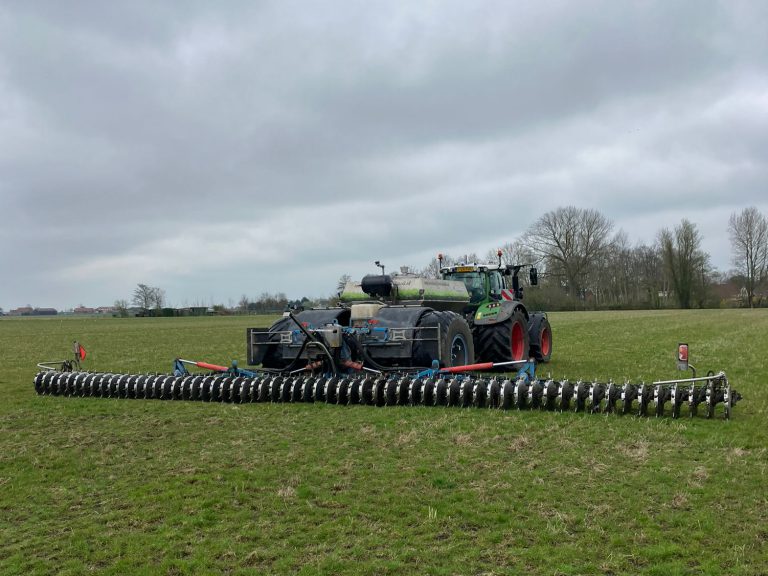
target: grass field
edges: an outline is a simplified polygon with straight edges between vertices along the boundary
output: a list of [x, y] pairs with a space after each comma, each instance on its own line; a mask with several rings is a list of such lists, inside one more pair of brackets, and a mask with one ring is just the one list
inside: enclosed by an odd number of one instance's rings
[[224, 363], [244, 356], [245, 327], [270, 322], [265, 318], [137, 319], [0, 319], [0, 574], [285, 574], [768, 574], [768, 311], [728, 310], [551, 314], [556, 345], [553, 360], [544, 370], [556, 377], [655, 379], [674, 376], [676, 342], [689, 341], [692, 361], [701, 370], [722, 368], [745, 398], [735, 409], [734, 420], [644, 419], [621, 416], [427, 408], [340, 407], [320, 405], [225, 405], [200, 403], [37, 397], [32, 386], [36, 362], [68, 355], [71, 341], [78, 338], [88, 350], [87, 368], [114, 372], [167, 371], [176, 355]]

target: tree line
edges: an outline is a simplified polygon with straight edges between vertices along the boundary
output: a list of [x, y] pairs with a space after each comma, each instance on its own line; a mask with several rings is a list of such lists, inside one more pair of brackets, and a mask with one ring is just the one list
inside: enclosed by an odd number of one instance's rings
[[[210, 305], [196, 304], [190, 307], [183, 308], [217, 315], [246, 314], [270, 314], [279, 313], [289, 308], [306, 308], [330, 305], [332, 298], [318, 298], [312, 299], [305, 297], [295, 300], [290, 300], [283, 292], [273, 293], [265, 292], [253, 300], [243, 293], [236, 305], [230, 298], [229, 306], [220, 303]], [[121, 299], [114, 302], [113, 306], [116, 316], [127, 317], [132, 306], [145, 316], [177, 315], [172, 308], [165, 309], [166, 301], [165, 290], [145, 284], [138, 284], [134, 290], [131, 301]]]
[[[731, 215], [728, 226], [735, 269], [731, 277], [712, 268], [709, 254], [702, 249], [702, 236], [696, 224], [684, 218], [674, 228], [663, 228], [658, 231], [654, 242], [631, 244], [625, 232], [614, 230], [614, 223], [599, 211], [568, 206], [558, 208], [543, 215], [518, 238], [502, 247], [502, 262], [506, 264], [531, 264], [539, 269], [540, 287], [526, 295], [532, 304], [552, 309], [657, 308], [672, 306], [686, 308], [718, 306], [721, 299], [712, 288], [729, 280], [741, 287], [743, 306], [767, 305], [766, 297], [760, 293], [768, 278], [768, 219], [753, 206]], [[422, 273], [431, 277], [439, 276], [439, 264], [435, 260], [422, 269]], [[444, 256], [444, 263], [450, 264], [456, 261], [479, 261], [477, 255], [470, 254], [458, 259]], [[495, 249], [487, 254], [485, 260], [496, 261], [497, 255]]]
[[[722, 296], [713, 289], [729, 282], [740, 290], [739, 304], [748, 307], [768, 305], [768, 296], [762, 291], [768, 284], [768, 218], [752, 206], [730, 216], [728, 227], [734, 270], [729, 274], [712, 268], [709, 254], [702, 249], [702, 236], [696, 224], [683, 218], [677, 226], [658, 230], [653, 242], [632, 244], [624, 230], [615, 231], [613, 222], [597, 210], [565, 206], [545, 213], [519, 237], [500, 247], [502, 264], [530, 264], [538, 269], [539, 287], [526, 292], [526, 301], [531, 307], [551, 310], [566, 309], [637, 309], [670, 307], [697, 308], [720, 306]], [[215, 314], [259, 314], [280, 312], [288, 308], [305, 308], [333, 305], [350, 276], [344, 273], [337, 282], [336, 293], [328, 297], [291, 300], [283, 293], [263, 293], [253, 300], [244, 294], [236, 305], [231, 299], [229, 307], [219, 304], [210, 307]], [[160, 311], [165, 305], [165, 290], [139, 283], [133, 292], [131, 304], [145, 311]], [[443, 254], [443, 266], [461, 262], [497, 261], [497, 250], [491, 250], [482, 259], [473, 253], [456, 258]], [[421, 269], [413, 269], [418, 273], [434, 279], [440, 276], [440, 264], [435, 259]], [[114, 305], [118, 314], [126, 315], [129, 304], [127, 300], [117, 300]], [[522, 284], [527, 285], [527, 275], [521, 275]]]

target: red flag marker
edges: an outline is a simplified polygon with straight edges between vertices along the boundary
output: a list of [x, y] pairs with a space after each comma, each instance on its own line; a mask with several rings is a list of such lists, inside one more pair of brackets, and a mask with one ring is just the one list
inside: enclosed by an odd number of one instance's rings
[[81, 361], [85, 360], [87, 353], [84, 347], [78, 342], [74, 341], [73, 345], [75, 357]]

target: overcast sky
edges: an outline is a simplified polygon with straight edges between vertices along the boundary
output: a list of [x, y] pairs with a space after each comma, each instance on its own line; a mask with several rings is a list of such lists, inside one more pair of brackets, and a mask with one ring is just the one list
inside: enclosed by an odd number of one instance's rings
[[376, 258], [390, 266], [424, 266], [436, 252], [482, 254], [516, 238], [544, 212], [565, 205], [599, 209], [634, 241], [652, 241], [659, 229], [687, 218], [698, 224], [715, 267], [729, 269], [728, 215], [752, 204], [768, 215], [768, 1], [617, 2], [371, 2], [102, 2], [4, 2], [0, 7], [0, 305], [6, 309], [24, 305], [64, 307], [110, 305], [140, 282], [165, 288], [171, 305], [209, 304], [280, 291], [294, 297], [332, 294], [339, 275], [373, 272]]

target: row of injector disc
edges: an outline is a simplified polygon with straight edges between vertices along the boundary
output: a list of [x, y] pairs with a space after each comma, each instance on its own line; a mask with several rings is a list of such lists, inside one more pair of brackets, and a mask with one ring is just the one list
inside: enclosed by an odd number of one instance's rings
[[729, 418], [732, 408], [742, 396], [730, 388], [724, 373], [715, 374], [701, 385], [678, 383], [648, 384], [624, 384], [544, 379], [528, 380], [524, 378], [457, 376], [416, 377], [412, 375], [390, 375], [370, 374], [346, 376], [295, 375], [287, 376], [271, 374], [255, 377], [215, 374], [177, 376], [164, 374], [137, 375], [85, 372], [40, 371], [34, 378], [34, 388], [39, 395], [86, 397], [172, 400], [237, 403], [272, 402], [319, 402], [344, 405], [357, 404], [380, 406], [411, 405], [513, 409], [527, 409], [664, 416], [668, 403], [672, 418], [678, 418], [685, 406], [690, 416], [697, 415], [699, 405], [703, 405], [707, 417], [714, 417], [717, 404], [723, 404], [725, 418]]

